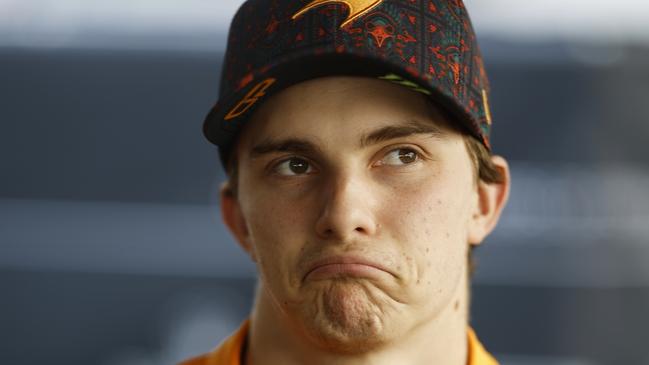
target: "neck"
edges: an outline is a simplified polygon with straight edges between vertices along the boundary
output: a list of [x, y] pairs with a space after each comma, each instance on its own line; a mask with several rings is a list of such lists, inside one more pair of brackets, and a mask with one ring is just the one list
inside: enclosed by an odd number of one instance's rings
[[454, 297], [442, 311], [430, 321], [422, 323], [375, 350], [351, 355], [326, 351], [299, 332], [277, 310], [260, 285], [257, 291], [257, 299], [252, 313], [250, 332], [248, 340], [248, 351], [245, 357], [245, 365], [263, 365], [274, 364], [297, 365], [305, 364], [322, 365], [363, 365], [370, 364], [374, 365], [393, 364], [428, 365], [432, 362], [438, 365], [454, 365], [467, 364], [468, 280], [465, 276]]

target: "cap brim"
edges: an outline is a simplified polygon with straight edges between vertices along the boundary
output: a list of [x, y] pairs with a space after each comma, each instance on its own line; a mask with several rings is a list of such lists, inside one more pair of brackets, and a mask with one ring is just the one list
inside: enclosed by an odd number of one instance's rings
[[[430, 80], [422, 79], [415, 70], [404, 70], [403, 64], [393, 64], [389, 60], [364, 54], [330, 52], [314, 54], [312, 50], [305, 50], [304, 54], [294, 54], [290, 56], [275, 60], [262, 69], [252, 71], [248, 82], [238, 90], [225, 98], [220, 98], [204, 120], [203, 133], [208, 140], [218, 146], [222, 163], [226, 166], [232, 146], [243, 126], [259, 107], [273, 95], [292, 85], [315, 78], [330, 76], [356, 76], [378, 78], [388, 75], [396, 75], [408, 81], [416, 84], [419, 89], [428, 91], [430, 99], [452, 116], [470, 134], [482, 141], [482, 137], [475, 130], [480, 125], [462, 106], [458, 104], [454, 97], [443, 92], [443, 89], [434, 87]], [[225, 116], [242, 101], [255, 85], [270, 78], [277, 80], [271, 86], [265, 89], [263, 97], [253, 104], [243, 113], [239, 116], [226, 120]]]

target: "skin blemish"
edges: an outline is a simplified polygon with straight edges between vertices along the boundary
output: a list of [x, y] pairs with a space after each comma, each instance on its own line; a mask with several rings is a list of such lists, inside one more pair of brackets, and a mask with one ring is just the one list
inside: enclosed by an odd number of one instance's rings
[[457, 300], [454, 305], [454, 310], [457, 311], [458, 311], [459, 307], [459, 300]]

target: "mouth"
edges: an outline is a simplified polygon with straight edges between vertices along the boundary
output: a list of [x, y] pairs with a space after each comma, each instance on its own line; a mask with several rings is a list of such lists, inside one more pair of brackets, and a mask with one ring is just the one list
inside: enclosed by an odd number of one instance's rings
[[385, 275], [394, 276], [385, 266], [377, 262], [362, 257], [345, 255], [346, 256], [333, 256], [318, 260], [309, 265], [309, 269], [302, 280], [324, 280], [333, 278], [350, 277], [376, 279], [385, 278]]

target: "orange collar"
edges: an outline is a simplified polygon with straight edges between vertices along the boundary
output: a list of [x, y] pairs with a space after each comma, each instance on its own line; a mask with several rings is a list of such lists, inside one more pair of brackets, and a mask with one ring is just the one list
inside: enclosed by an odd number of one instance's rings
[[[220, 344], [216, 349], [209, 353], [189, 360], [178, 365], [241, 365], [242, 352], [249, 330], [250, 323], [249, 320], [245, 320], [238, 330]], [[478, 339], [474, 331], [469, 327], [468, 330], [468, 365], [498, 365], [498, 363], [484, 348]]]

